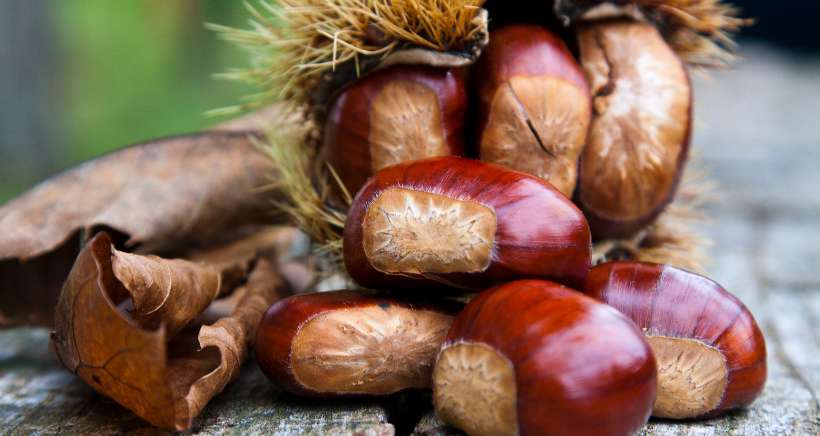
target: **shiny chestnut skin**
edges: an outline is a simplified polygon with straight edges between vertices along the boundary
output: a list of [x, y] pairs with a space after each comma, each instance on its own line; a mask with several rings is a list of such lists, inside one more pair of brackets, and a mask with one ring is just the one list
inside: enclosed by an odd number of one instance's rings
[[256, 344], [256, 355], [259, 366], [271, 381], [280, 388], [295, 394], [314, 397], [330, 397], [387, 395], [404, 389], [429, 387], [435, 357], [454, 317], [462, 305], [451, 302], [413, 302], [393, 296], [349, 291], [326, 292], [296, 295], [280, 301], [271, 306], [264, 315], [257, 331]]
[[548, 181], [566, 196], [572, 197], [576, 184], [578, 162], [586, 140], [591, 117], [591, 99], [584, 73], [561, 39], [544, 27], [530, 24], [506, 25], [490, 33], [490, 41], [473, 71], [475, 85], [477, 89], [479, 114], [478, 132], [479, 154], [481, 160], [502, 165], [538, 176]]
[[398, 65], [375, 72], [358, 80], [340, 92], [331, 103], [324, 128], [323, 157], [338, 173], [348, 192], [355, 194], [371, 174], [382, 168], [405, 161], [437, 156], [462, 154], [467, 97], [464, 73], [459, 70], [421, 66]]
[[766, 350], [764, 338], [752, 314], [739, 300], [715, 282], [702, 276], [666, 265], [637, 262], [609, 262], [594, 267], [589, 274], [585, 290], [589, 295], [613, 306], [635, 322], [646, 334], [658, 360], [659, 374], [658, 398], [653, 415], [662, 417], [683, 419], [719, 415], [729, 410], [749, 405], [762, 391], [766, 378]]
[[472, 300], [456, 318], [439, 353], [433, 375], [434, 403], [440, 418], [472, 435], [624, 435], [634, 433], [647, 421], [655, 399], [656, 381], [656, 365], [650, 348], [640, 330], [628, 319], [612, 308], [575, 291], [548, 281], [522, 279], [485, 291]]
[[414, 289], [423, 284], [431, 288], [441, 287], [479, 289], [491, 284], [518, 278], [548, 278], [568, 284], [582, 284], [589, 267], [591, 241], [587, 223], [576, 206], [548, 183], [536, 177], [495, 165], [457, 157], [442, 157], [404, 163], [381, 170], [370, 179], [355, 198], [345, 224], [343, 250], [345, 265], [350, 276], [362, 286], [370, 288], [397, 288]]
[[656, 28], [650, 24], [627, 20], [601, 20], [582, 25], [578, 31], [581, 64], [591, 88], [593, 115], [586, 146], [581, 156], [578, 183], [575, 199], [588, 218], [595, 239], [629, 237], [653, 222], [674, 197], [688, 155], [692, 118], [692, 90], [688, 74], [683, 63], [666, 43]]

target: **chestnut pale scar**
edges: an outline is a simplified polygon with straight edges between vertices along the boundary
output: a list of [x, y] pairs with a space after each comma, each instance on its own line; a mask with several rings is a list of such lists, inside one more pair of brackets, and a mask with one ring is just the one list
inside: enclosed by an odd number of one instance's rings
[[460, 343], [444, 348], [439, 355], [434, 372], [434, 397], [437, 413], [442, 420], [464, 430], [471, 435], [517, 435], [518, 431], [516, 378], [512, 363], [504, 356], [486, 344], [477, 343]]
[[589, 97], [576, 85], [558, 77], [544, 76], [525, 77], [515, 76], [497, 90], [493, 98], [488, 123], [481, 140], [481, 160], [499, 164], [535, 175], [548, 181], [565, 195], [572, 196], [576, 183], [577, 163], [585, 143], [589, 122]]
[[497, 218], [493, 209], [474, 201], [456, 199], [441, 195], [402, 188], [388, 188], [379, 195], [367, 210], [362, 223], [363, 233], [362, 243], [366, 257], [376, 270], [387, 273], [463, 273], [480, 272], [486, 269], [491, 261], [493, 244], [497, 227]]
[[370, 129], [369, 136], [371, 163], [372, 170], [376, 171], [385, 167], [409, 160], [416, 160], [429, 157], [450, 155], [450, 151], [443, 130], [441, 111], [438, 97], [434, 91], [420, 83], [404, 80], [396, 80], [385, 85], [373, 100], [370, 115]]
[[728, 371], [725, 359], [721, 352], [716, 348], [696, 339], [661, 336], [646, 336], [655, 356], [658, 370], [658, 385], [657, 396], [653, 411], [653, 416], [680, 419], [704, 414], [715, 409], [722, 399], [728, 380]]
[[292, 369], [295, 379], [307, 388], [323, 392], [373, 394], [390, 393], [409, 388], [429, 388], [435, 357], [452, 321], [452, 316], [433, 311], [413, 309], [396, 305], [374, 306], [330, 311], [321, 314], [307, 321], [293, 338], [291, 355]]

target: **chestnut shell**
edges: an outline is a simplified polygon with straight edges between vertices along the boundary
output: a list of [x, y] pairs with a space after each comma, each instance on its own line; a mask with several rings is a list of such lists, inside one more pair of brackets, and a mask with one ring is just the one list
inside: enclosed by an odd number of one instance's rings
[[580, 435], [624, 435], [634, 433], [647, 421], [655, 399], [656, 381], [656, 367], [652, 353], [640, 330], [628, 319], [612, 308], [571, 289], [551, 282], [539, 280], [520, 280], [496, 287], [482, 293], [472, 300], [456, 318], [441, 349], [460, 343], [476, 343], [488, 345], [507, 358], [513, 365], [516, 380], [518, 428], [521, 434]]
[[[318, 293], [298, 294], [276, 302], [264, 314], [257, 330], [255, 345], [256, 360], [265, 375], [277, 386], [291, 393], [303, 396], [324, 398], [337, 397], [365, 397], [379, 394], [319, 391], [302, 384], [294, 372], [293, 347], [295, 337], [306, 324], [316, 317], [329, 312], [374, 307], [385, 310], [393, 306], [414, 310], [435, 312], [453, 317], [463, 306], [459, 303], [452, 301], [409, 300], [401, 297], [377, 293], [369, 293], [349, 291], [331, 291]], [[430, 360], [426, 365], [433, 365]], [[426, 362], [417, 362], [421, 365]]]
[[667, 44], [656, 28], [650, 24], [623, 19], [593, 21], [578, 28], [581, 64], [591, 88], [593, 103], [593, 117], [585, 149], [581, 156], [575, 200], [587, 216], [595, 239], [620, 238], [630, 237], [656, 220], [674, 198], [688, 157], [691, 136], [693, 99], [691, 81], [684, 64]]
[[[409, 162], [389, 167], [376, 173], [365, 185], [355, 198], [345, 223], [343, 250], [345, 265], [350, 276], [360, 285], [368, 288], [415, 289], [422, 285], [434, 289], [482, 289], [491, 284], [522, 278], [547, 278], [570, 285], [581, 286], [591, 263], [591, 239], [588, 225], [581, 211], [570, 201], [548, 183], [536, 177], [499, 166], [468, 159], [450, 156]], [[370, 262], [364, 248], [363, 221], [368, 209], [383, 192], [391, 188], [430, 193], [456, 200], [468, 200], [485, 206], [495, 213], [497, 223], [489, 264], [483, 271], [469, 273], [393, 274], [379, 271]], [[440, 231], [444, 234], [454, 229], [442, 227]]]
[[639, 262], [618, 261], [605, 263], [591, 269], [584, 289], [587, 294], [614, 307], [631, 319], [648, 335], [654, 335], [695, 339], [718, 349], [725, 358], [728, 374], [725, 390], [719, 404], [705, 416], [717, 416], [729, 410], [749, 405], [761, 393], [765, 383], [767, 370], [765, 339], [753, 316], [742, 302], [715, 282], [705, 277], [667, 265]]
[[544, 178], [569, 197], [573, 194], [576, 184], [579, 158], [585, 144], [591, 117], [591, 98], [588, 85], [580, 66], [559, 37], [544, 27], [532, 24], [516, 24], [499, 27], [490, 33], [490, 42], [472, 72], [479, 107], [478, 138], [480, 158], [485, 161], [500, 164]]
[[[466, 121], [467, 94], [464, 73], [460, 70], [420, 66], [399, 65], [377, 71], [358, 80], [340, 91], [330, 104], [325, 124], [322, 156], [336, 171], [349, 193], [355, 194], [375, 170], [371, 147], [372, 134], [375, 128], [373, 124], [374, 101], [378, 99], [386, 87], [396, 83], [412, 84], [416, 90], [430, 92], [436, 97], [437, 108], [416, 108], [434, 112], [440, 120], [440, 125], [418, 126], [422, 130], [439, 132], [446, 154], [461, 155], [464, 149], [464, 125]], [[391, 107], [391, 113], [403, 109], [411, 112], [408, 99], [394, 98], [389, 102], [396, 107]], [[400, 154], [411, 155], [417, 158], [432, 157], [423, 150], [405, 150]], [[397, 126], [378, 126], [382, 133]], [[401, 113], [394, 113], [397, 122], [403, 122]], [[417, 93], [404, 95], [405, 98], [422, 97]], [[408, 144], [400, 143], [396, 147], [407, 147]]]

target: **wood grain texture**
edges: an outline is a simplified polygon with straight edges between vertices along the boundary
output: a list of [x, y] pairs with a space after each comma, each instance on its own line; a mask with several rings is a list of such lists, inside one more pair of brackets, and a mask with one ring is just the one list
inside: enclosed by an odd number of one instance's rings
[[[48, 350], [48, 333], [41, 329], [18, 329], [0, 333], [0, 427], [3, 434], [24, 435], [35, 433], [43, 435], [74, 434], [94, 434], [100, 436], [123, 434], [171, 434], [149, 425], [112, 401], [98, 395], [80, 380], [62, 368]], [[301, 400], [284, 394], [272, 387], [253, 362], [244, 366], [240, 377], [210, 403], [186, 434], [197, 435], [228, 435], [251, 434], [285, 435], [321, 434], [390, 436], [394, 434], [393, 426], [387, 422], [387, 408], [374, 402], [322, 403]]]

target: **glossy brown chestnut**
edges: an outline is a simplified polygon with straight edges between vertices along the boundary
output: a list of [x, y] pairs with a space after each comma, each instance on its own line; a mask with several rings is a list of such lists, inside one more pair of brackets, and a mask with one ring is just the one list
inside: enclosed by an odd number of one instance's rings
[[459, 305], [413, 303], [394, 297], [345, 291], [328, 292], [296, 295], [280, 301], [267, 310], [257, 331], [256, 354], [259, 366], [273, 383], [285, 390], [295, 394], [319, 397], [371, 395], [385, 395], [409, 388], [430, 388], [431, 374], [436, 355], [457, 310]]
[[650, 348], [641, 332], [632, 322], [612, 308], [567, 288], [547, 281], [526, 280], [509, 283], [487, 291], [474, 298], [456, 318], [439, 353], [433, 374], [435, 410], [441, 419], [474, 435], [624, 435], [633, 433], [645, 423], [651, 411], [657, 383], [655, 362]]
[[718, 415], [728, 410], [749, 405], [762, 391], [766, 377], [766, 354], [764, 338], [752, 315], [740, 301], [716, 283], [702, 276], [665, 265], [635, 262], [610, 262], [594, 267], [590, 273], [585, 291], [590, 295], [611, 305], [622, 312], [644, 330], [658, 363], [658, 394], [652, 415], [670, 418], [688, 418]]
[[331, 104], [324, 130], [324, 158], [337, 172], [350, 194], [355, 194], [373, 172], [390, 165], [409, 160], [462, 153], [467, 99], [463, 73], [456, 70], [419, 66], [398, 65], [376, 72], [357, 81], [342, 91]]
[[582, 285], [590, 264], [590, 236], [588, 226], [580, 210], [548, 183], [536, 177], [495, 165], [457, 157], [442, 157], [404, 163], [381, 170], [370, 179], [355, 198], [347, 219], [344, 232], [344, 261], [349, 275], [362, 286], [376, 289], [401, 287], [415, 289], [421, 284], [478, 289], [492, 283], [520, 278], [550, 278], [563, 283]]
[[545, 179], [565, 195], [571, 198], [576, 185], [578, 161], [587, 137], [591, 114], [590, 93], [583, 73], [561, 39], [543, 27], [535, 25], [509, 25], [491, 32], [490, 41], [474, 70], [474, 77], [477, 88], [480, 115], [478, 136], [480, 160], [504, 165]]
[[606, 20], [581, 26], [578, 35], [582, 65], [593, 94], [593, 116], [587, 143], [581, 157], [576, 201], [587, 216], [595, 239], [627, 237], [651, 223], [663, 210], [673, 197], [687, 157], [691, 125], [692, 93], [688, 75], [682, 62], [665, 42], [653, 25], [625, 20], [616, 21]]

